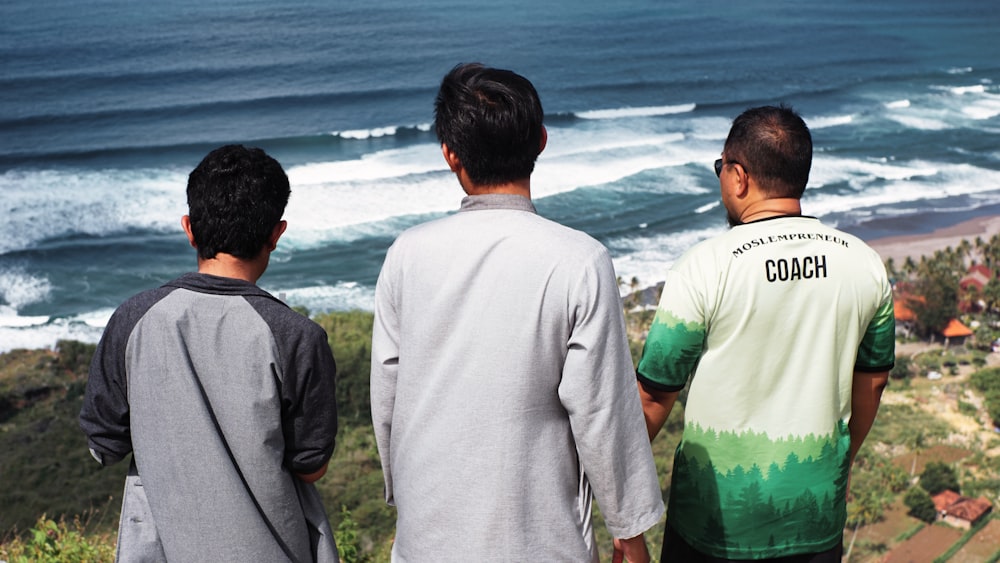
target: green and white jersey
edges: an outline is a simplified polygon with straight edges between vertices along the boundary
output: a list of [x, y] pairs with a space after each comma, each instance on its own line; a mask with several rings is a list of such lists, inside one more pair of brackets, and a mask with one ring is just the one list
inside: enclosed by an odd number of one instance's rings
[[849, 462], [852, 372], [890, 370], [894, 362], [894, 322], [891, 290], [881, 258], [857, 237], [826, 227], [813, 217], [786, 216], [740, 225], [687, 251], [669, 272], [638, 370], [638, 377], [647, 387], [670, 391], [682, 389], [690, 377], [683, 438], [676, 451], [668, 511], [670, 524], [693, 547], [712, 556], [736, 559], [768, 558], [830, 549], [840, 540], [846, 517], [845, 501]]

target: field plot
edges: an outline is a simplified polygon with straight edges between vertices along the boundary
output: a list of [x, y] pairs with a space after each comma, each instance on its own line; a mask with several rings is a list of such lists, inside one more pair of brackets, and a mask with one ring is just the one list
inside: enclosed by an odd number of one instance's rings
[[995, 519], [990, 522], [970, 539], [953, 557], [948, 560], [948, 563], [978, 563], [989, 560], [989, 558], [1000, 550], [1000, 520]]
[[961, 530], [943, 525], [932, 525], [926, 527], [909, 539], [892, 550], [884, 559], [884, 563], [930, 563], [950, 548], [964, 534]]

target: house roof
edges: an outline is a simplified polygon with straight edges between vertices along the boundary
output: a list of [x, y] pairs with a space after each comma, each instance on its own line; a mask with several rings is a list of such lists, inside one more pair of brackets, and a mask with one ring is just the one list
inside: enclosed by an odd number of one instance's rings
[[958, 320], [953, 318], [949, 322], [947, 326], [941, 331], [942, 335], [948, 338], [963, 337], [970, 336], [973, 334], [972, 330], [967, 327]]
[[912, 310], [908, 308], [905, 304], [898, 300], [893, 302], [894, 316], [897, 321], [913, 321], [916, 317]]
[[954, 491], [947, 489], [932, 497], [936, 510], [940, 512], [944, 511], [949, 507], [958, 501], [963, 498], [960, 494]]
[[971, 522], [975, 521], [988, 512], [992, 510], [992, 505], [990, 501], [983, 497], [974, 499], [962, 496], [957, 492], [950, 490], [946, 490], [932, 497], [936, 510], [950, 516]]
[[989, 276], [985, 275], [982, 272], [977, 271], [971, 272], [959, 280], [959, 288], [966, 289], [970, 286], [976, 286], [978, 290], [982, 291], [991, 279]]
[[971, 522], [974, 522], [982, 516], [992, 510], [992, 505], [988, 500], [982, 497], [974, 499], [964, 497], [946, 509], [946, 514], [950, 516]]

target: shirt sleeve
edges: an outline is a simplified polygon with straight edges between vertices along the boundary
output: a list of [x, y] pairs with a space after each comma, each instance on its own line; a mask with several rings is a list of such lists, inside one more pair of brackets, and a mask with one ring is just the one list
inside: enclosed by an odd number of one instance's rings
[[604, 248], [587, 267], [574, 293], [575, 308], [571, 313], [572, 329], [562, 376], [558, 391], [560, 399], [567, 412], [582, 467], [593, 489], [608, 529], [615, 538], [630, 538], [642, 533], [657, 523], [664, 510], [662, 498], [634, 376], [634, 371], [627, 340], [621, 301], [611, 260]]
[[888, 280], [884, 280], [881, 305], [868, 326], [859, 347], [855, 367], [856, 371], [869, 372], [881, 372], [891, 370], [894, 365], [895, 327], [895, 320], [892, 297], [892, 292]]
[[704, 349], [707, 327], [702, 297], [699, 292], [700, 284], [692, 281], [685, 271], [687, 262], [679, 262], [667, 275], [658, 307], [651, 325], [636, 374], [639, 381], [653, 389], [664, 391], [677, 391], [683, 388], [699, 360]]
[[392, 424], [399, 360], [400, 328], [396, 297], [394, 291], [394, 272], [392, 264], [392, 249], [390, 249], [376, 284], [370, 380], [370, 398], [372, 419], [377, 447], [381, 461], [383, 472], [386, 502], [394, 505], [392, 469], [390, 448]]
[[294, 347], [285, 359], [284, 378], [282, 386], [283, 406], [283, 432], [285, 440], [285, 463], [293, 471], [299, 473], [311, 473], [319, 470], [328, 462], [333, 453], [338, 425], [336, 402], [336, 366], [326, 333], [321, 327], [303, 317], [306, 329], [304, 334], [294, 340]]
[[132, 331], [149, 308], [172, 290], [167, 287], [140, 293], [122, 304], [110, 318], [93, 356], [90, 367], [83, 404], [79, 417], [79, 425], [87, 437], [92, 455], [104, 466], [118, 462], [132, 451], [126, 358], [126, 350]]

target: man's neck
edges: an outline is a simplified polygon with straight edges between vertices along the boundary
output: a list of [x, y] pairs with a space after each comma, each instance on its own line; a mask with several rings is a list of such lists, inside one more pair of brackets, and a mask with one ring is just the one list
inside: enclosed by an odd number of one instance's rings
[[260, 256], [249, 260], [240, 259], [229, 254], [221, 253], [210, 259], [198, 258], [198, 272], [215, 276], [238, 279], [254, 283], [262, 276], [268, 265], [269, 253], [262, 252]]
[[517, 195], [530, 199], [530, 177], [524, 179], [497, 185], [480, 185], [474, 184], [470, 181], [462, 183], [463, 188], [468, 195], [504, 194]]
[[745, 208], [740, 214], [739, 219], [740, 223], [747, 223], [776, 216], [796, 216], [801, 215], [801, 207], [799, 199], [791, 198], [774, 198], [770, 199], [763, 199], [752, 203]]

